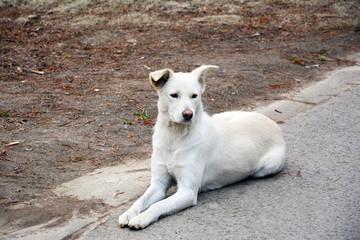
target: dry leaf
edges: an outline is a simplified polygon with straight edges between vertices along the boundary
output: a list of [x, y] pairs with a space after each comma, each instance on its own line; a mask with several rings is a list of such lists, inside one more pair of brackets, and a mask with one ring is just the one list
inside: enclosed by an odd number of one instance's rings
[[1, 156], [6, 154], [6, 151], [4, 150], [0, 152], [0, 158]]
[[284, 85], [286, 85], [286, 83], [279, 83], [275, 84], [270, 84], [269, 87], [274, 88], [280, 87]]
[[131, 141], [136, 142], [137, 140], [134, 136], [134, 131], [131, 132], [129, 137]]

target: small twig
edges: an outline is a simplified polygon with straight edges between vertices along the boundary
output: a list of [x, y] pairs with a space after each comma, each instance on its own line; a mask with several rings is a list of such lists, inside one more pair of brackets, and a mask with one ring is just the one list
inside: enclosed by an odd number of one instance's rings
[[1, 204], [9, 204], [21, 202], [20, 200], [11, 200], [13, 201], [1, 202], [0, 203]]
[[75, 149], [72, 145], [68, 144], [62, 144], [62, 145], [70, 148], [74, 150], [75, 152]]
[[68, 122], [58, 125], [58, 127], [62, 127], [67, 125], [71, 122]]
[[301, 171], [300, 170], [298, 171], [288, 171], [279, 173], [279, 176], [281, 176], [285, 174], [287, 174], [291, 176], [292, 173], [296, 173], [296, 177], [302, 178]]
[[124, 192], [119, 192], [115, 194], [115, 198], [119, 195], [126, 193]]
[[27, 177], [23, 176], [11, 174], [0, 173], [1, 176], [9, 177], [20, 178], [25, 178]]
[[146, 143], [149, 143], [143, 138], [140, 134], [140, 138]]
[[44, 75], [44, 71], [32, 70], [30, 71], [33, 73], [41, 75]]
[[106, 223], [107, 222], [102, 222], [98, 224], [94, 229], [96, 229], [100, 226]]
[[94, 119], [92, 120], [86, 121], [86, 122], [82, 124], [82, 126], [86, 126], [85, 125], [94, 121], [96, 121]]
[[60, 213], [52, 210], [50, 210], [51, 213], [57, 216], [61, 216], [66, 215], [64, 213]]
[[269, 84], [269, 87], [274, 88], [280, 87], [288, 84], [286, 83], [279, 83], [275, 84]]
[[100, 218], [100, 220], [103, 222], [101, 222], [96, 226], [94, 227], [94, 231], [96, 229], [100, 226], [106, 223], [106, 222], [108, 218], [109, 217], [105, 215], [105, 216]]
[[8, 147], [18, 145], [22, 142], [16, 141], [12, 142], [9, 143], [4, 145], [4, 147]]
[[333, 183], [337, 181], [342, 178], [341, 175], [340, 177], [334, 180], [327, 182], [327, 184]]

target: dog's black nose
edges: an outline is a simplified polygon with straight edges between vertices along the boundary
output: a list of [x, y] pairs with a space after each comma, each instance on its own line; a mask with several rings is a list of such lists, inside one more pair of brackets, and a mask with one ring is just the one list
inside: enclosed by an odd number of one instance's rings
[[193, 112], [190, 110], [184, 110], [182, 114], [185, 120], [190, 120], [193, 116]]

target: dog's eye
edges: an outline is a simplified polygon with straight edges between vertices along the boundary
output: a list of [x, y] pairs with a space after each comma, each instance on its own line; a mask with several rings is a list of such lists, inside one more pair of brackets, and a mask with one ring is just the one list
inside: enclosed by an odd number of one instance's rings
[[193, 99], [197, 98], [198, 95], [197, 94], [193, 94], [192, 97]]
[[169, 95], [173, 98], [178, 98], [178, 94], [176, 93], [174, 93]]

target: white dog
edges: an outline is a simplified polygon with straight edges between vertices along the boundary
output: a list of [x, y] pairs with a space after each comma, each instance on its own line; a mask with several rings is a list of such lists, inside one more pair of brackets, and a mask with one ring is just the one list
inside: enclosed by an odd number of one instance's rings
[[[283, 169], [285, 154], [285, 144], [280, 127], [273, 121], [261, 114], [250, 112], [227, 112], [210, 116], [203, 111], [201, 96], [205, 88], [205, 76], [207, 71], [218, 66], [207, 65], [198, 68], [189, 73], [175, 73], [169, 69], [160, 70], [150, 73], [150, 81], [157, 91], [159, 96], [158, 107], [158, 116], [153, 137], [153, 152], [151, 160], [151, 184], [144, 194], [124, 213], [119, 218], [119, 225], [138, 229], [145, 228], [161, 216], [168, 215], [196, 204], [198, 192], [216, 189], [239, 181], [249, 177], [262, 177], [277, 173]], [[176, 182], [178, 192], [166, 198], [167, 189]]]

